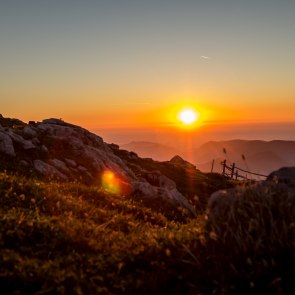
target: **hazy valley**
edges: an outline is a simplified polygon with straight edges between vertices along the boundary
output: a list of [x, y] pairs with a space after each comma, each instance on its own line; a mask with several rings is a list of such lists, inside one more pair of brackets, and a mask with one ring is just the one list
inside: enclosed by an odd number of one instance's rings
[[142, 157], [150, 157], [159, 161], [166, 161], [171, 159], [176, 153], [196, 165], [197, 169], [206, 172], [210, 172], [212, 168], [212, 161], [214, 160], [213, 172], [222, 172], [221, 161], [225, 160], [229, 163], [234, 163], [242, 169], [267, 175], [272, 171], [282, 167], [295, 165], [295, 141], [275, 140], [271, 141], [251, 140], [230, 140], [226, 141], [212, 141], [205, 143], [198, 147], [187, 150], [186, 148], [178, 149], [161, 144], [150, 142], [131, 142], [120, 147], [137, 153]]

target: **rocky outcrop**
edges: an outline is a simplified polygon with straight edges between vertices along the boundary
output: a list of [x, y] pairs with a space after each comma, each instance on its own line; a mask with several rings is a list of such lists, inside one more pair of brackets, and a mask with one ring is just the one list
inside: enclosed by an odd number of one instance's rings
[[178, 166], [185, 169], [196, 169], [196, 166], [185, 160], [178, 155], [177, 155], [173, 157], [169, 162], [174, 165], [177, 166]]
[[295, 167], [284, 167], [273, 172], [269, 175], [265, 181], [261, 181], [246, 187], [238, 188], [232, 188], [223, 190], [219, 190], [213, 193], [210, 197], [208, 201], [208, 209], [209, 217], [215, 219], [226, 214], [234, 208], [242, 208], [243, 204], [247, 202], [247, 198], [255, 201], [255, 197], [262, 202], [264, 197], [266, 201], [269, 198], [278, 198], [278, 202], [281, 195], [287, 198], [295, 198]]
[[23, 137], [26, 139], [32, 139], [37, 137], [37, 132], [32, 128], [26, 125], [23, 129]]
[[283, 167], [271, 173], [270, 174], [267, 178], [267, 181], [271, 181], [285, 184], [290, 187], [295, 188], [295, 167]]
[[170, 190], [172, 190], [176, 188], [176, 183], [164, 175], [159, 171], [142, 171], [142, 176], [152, 185], [158, 187], [164, 187]]
[[46, 163], [40, 160], [34, 160], [33, 163], [35, 170], [41, 174], [42, 175], [50, 177], [56, 177], [63, 180], [68, 180], [68, 177], [62, 173], [57, 169], [53, 166]]
[[14, 157], [16, 156], [12, 139], [11, 138], [11, 137], [2, 131], [0, 129], [0, 153], [2, 153], [4, 155]]
[[223, 206], [226, 204], [230, 203], [232, 199], [237, 198], [237, 197], [241, 192], [242, 191], [235, 188], [231, 188], [229, 189], [223, 190], [219, 190], [213, 193], [210, 197], [208, 201], [208, 208], [210, 211], [211, 212], [214, 210], [218, 210], [218, 208]]
[[190, 216], [196, 216], [196, 212], [194, 208], [190, 205], [186, 198], [175, 188], [173, 189], [169, 189], [165, 187], [156, 187], [144, 182], [137, 182], [134, 186], [134, 193], [139, 196], [145, 196], [149, 202], [154, 202], [154, 200], [159, 200], [156, 205], [164, 207], [168, 204], [172, 207], [177, 208], [182, 208], [187, 210]]
[[[15, 170], [19, 169], [26, 173], [50, 179], [58, 179], [62, 181], [81, 181], [88, 184], [102, 185], [102, 179], [105, 172], [108, 171], [113, 175], [115, 184], [121, 187], [120, 193], [131, 193], [138, 196], [144, 200], [152, 202], [156, 199], [161, 201], [163, 205], [167, 204], [175, 208], [181, 207], [187, 211], [189, 215], [195, 215], [194, 209], [187, 200], [177, 189], [175, 182], [170, 179], [158, 171], [146, 171], [143, 166], [129, 165], [129, 161], [133, 161], [140, 158], [135, 153], [119, 150], [119, 146], [113, 144], [109, 145], [104, 142], [102, 138], [78, 126], [53, 118], [44, 120], [41, 122], [30, 122], [30, 124], [26, 124], [16, 119], [10, 119], [1, 117], [0, 122], [0, 156], [3, 160], [0, 164], [2, 168]], [[111, 187], [111, 183], [105, 187]], [[13, 158], [13, 165], [10, 163]]]

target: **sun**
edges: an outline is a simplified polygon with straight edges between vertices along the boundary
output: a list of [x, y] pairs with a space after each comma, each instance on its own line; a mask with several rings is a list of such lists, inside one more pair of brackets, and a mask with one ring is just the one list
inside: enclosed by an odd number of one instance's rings
[[196, 123], [199, 118], [199, 113], [195, 110], [192, 108], [187, 108], [183, 109], [179, 112], [177, 117], [178, 119], [183, 125], [190, 126]]

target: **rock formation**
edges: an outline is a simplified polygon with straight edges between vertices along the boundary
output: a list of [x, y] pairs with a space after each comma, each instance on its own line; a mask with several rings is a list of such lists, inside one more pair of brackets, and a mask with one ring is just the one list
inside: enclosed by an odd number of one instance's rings
[[273, 181], [278, 183], [282, 183], [287, 185], [290, 187], [295, 188], [295, 167], [282, 167], [282, 168], [271, 173], [270, 174], [267, 178], [267, 181]]
[[247, 202], [249, 198], [255, 202], [255, 196], [261, 202], [263, 202], [263, 199], [276, 198], [276, 202], [281, 202], [280, 198], [295, 198], [295, 167], [284, 167], [280, 169], [273, 172], [269, 175], [265, 181], [261, 181], [251, 185], [239, 188], [240, 187], [221, 190], [214, 192], [210, 197], [208, 201], [208, 208], [209, 218], [217, 219], [222, 216], [227, 214], [233, 208], [241, 208], [243, 204]]
[[183, 159], [178, 155], [174, 156], [170, 161], [170, 163], [171, 163], [176, 166], [179, 166], [185, 169], [196, 169], [196, 166]]
[[160, 199], [162, 203], [176, 208], [180, 207], [186, 210], [189, 215], [195, 215], [195, 211], [184, 196], [179, 192], [174, 182], [159, 171], [148, 171], [143, 167], [127, 164], [132, 160], [136, 160], [139, 158], [135, 153], [119, 150], [118, 145], [105, 143], [102, 138], [78, 126], [67, 123], [59, 119], [47, 119], [40, 122], [36, 122], [30, 121], [28, 125], [19, 120], [0, 117], [0, 168], [15, 171], [22, 171], [27, 174], [41, 177], [57, 179], [64, 181], [79, 181], [89, 184], [101, 185], [102, 180], [102, 176], [106, 171], [110, 171], [116, 178], [116, 182], [122, 189], [120, 193], [125, 194], [130, 193], [138, 195], [145, 200], [152, 201], [156, 199]]

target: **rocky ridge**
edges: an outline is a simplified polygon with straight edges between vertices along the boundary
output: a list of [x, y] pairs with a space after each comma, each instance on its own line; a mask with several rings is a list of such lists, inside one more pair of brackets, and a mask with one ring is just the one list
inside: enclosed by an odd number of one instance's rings
[[135, 153], [119, 150], [118, 145], [105, 143], [102, 138], [81, 127], [67, 123], [60, 119], [46, 119], [41, 122], [35, 122], [31, 121], [27, 124], [17, 119], [4, 118], [0, 116], [0, 162], [1, 169], [5, 169], [45, 178], [66, 181], [80, 181], [87, 184], [101, 185], [102, 174], [110, 170], [116, 178], [116, 184], [120, 186], [120, 193], [136, 195], [148, 202], [159, 200], [158, 204], [175, 209], [179, 207], [185, 210], [188, 215], [195, 216], [195, 209], [177, 188], [175, 182], [160, 172], [147, 170], [139, 165], [129, 165], [131, 161], [140, 159]]

